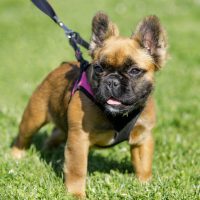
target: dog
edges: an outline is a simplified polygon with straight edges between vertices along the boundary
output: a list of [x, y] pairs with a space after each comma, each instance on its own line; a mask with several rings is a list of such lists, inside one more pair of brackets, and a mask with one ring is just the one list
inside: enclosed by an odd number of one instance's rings
[[154, 86], [154, 75], [165, 63], [167, 56], [167, 40], [166, 33], [156, 16], [149, 16], [143, 19], [137, 27], [135, 32], [129, 37], [125, 37], [119, 36], [119, 32], [117, 26], [110, 20], [106, 14], [99, 12], [94, 16], [92, 23], [92, 33], [90, 45], [90, 53], [92, 60], [86, 72], [87, 78], [94, 96], [95, 102], [92, 101], [86, 94], [79, 90], [71, 95], [75, 82], [79, 78], [80, 70], [78, 62], [63, 63], [57, 68], [49, 74], [33, 93], [25, 110], [19, 128], [19, 133], [12, 148], [12, 153], [13, 157], [19, 159], [24, 156], [25, 150], [29, 146], [32, 136], [44, 125], [51, 121], [55, 126], [52, 135], [46, 144], [49, 147], [55, 147], [65, 140], [66, 144], [64, 152], [65, 156], [64, 169], [66, 190], [79, 198], [85, 196], [88, 155], [89, 149], [94, 146], [105, 146], [110, 144], [115, 135], [113, 125], [109, 119], [109, 116], [113, 118], [117, 117], [121, 119], [129, 115], [138, 108], [143, 108], [134, 126], [131, 130], [129, 135], [128, 142], [130, 146], [131, 160], [137, 177], [141, 182], [145, 182], [151, 179], [152, 173], [152, 161], [154, 146], [154, 142], [152, 136], [152, 130], [155, 125], [156, 119], [155, 109], [152, 94]]

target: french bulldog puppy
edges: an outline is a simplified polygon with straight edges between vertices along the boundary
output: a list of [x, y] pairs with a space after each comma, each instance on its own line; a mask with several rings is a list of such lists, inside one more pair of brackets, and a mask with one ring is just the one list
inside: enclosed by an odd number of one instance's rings
[[64, 140], [66, 141], [64, 170], [65, 176], [65, 183], [67, 191], [79, 197], [85, 197], [85, 191], [89, 148], [95, 146], [105, 146], [110, 144], [115, 135], [115, 131], [109, 117], [110, 115], [113, 119], [128, 116], [137, 109], [142, 108], [142, 111], [130, 133], [128, 141], [130, 148], [132, 162], [136, 175], [140, 181], [144, 182], [149, 180], [152, 175], [152, 161], [154, 144], [151, 132], [155, 124], [155, 111], [152, 93], [154, 86], [154, 75], [163, 65], [166, 59], [167, 49], [166, 35], [164, 30], [156, 16], [148, 16], [138, 25], [135, 32], [129, 37], [124, 37], [120, 36], [117, 26], [109, 20], [108, 16], [102, 12], [98, 12], [94, 17], [92, 23], [92, 35], [90, 45], [90, 54], [92, 59], [86, 71], [86, 77], [92, 91], [95, 102], [90, 99], [85, 93], [79, 90], [71, 95], [74, 85], [80, 74], [79, 63], [75, 62], [63, 63], [48, 75], [44, 80], [37, 88], [31, 97], [23, 115], [19, 128], [19, 134], [12, 148], [12, 155], [16, 158], [21, 158], [24, 154], [25, 150], [29, 145], [32, 137], [41, 127], [50, 122], [55, 123], [55, 128], [51, 137], [46, 144], [49, 146], [55, 146]]

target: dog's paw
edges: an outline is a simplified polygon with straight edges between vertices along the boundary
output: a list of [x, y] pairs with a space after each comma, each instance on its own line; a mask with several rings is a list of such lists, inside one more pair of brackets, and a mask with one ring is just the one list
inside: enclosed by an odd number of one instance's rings
[[152, 178], [152, 174], [150, 173], [144, 173], [142, 174], [136, 174], [137, 177], [140, 183], [145, 184], [150, 182]]
[[85, 200], [86, 199], [86, 195], [81, 193], [77, 193], [73, 194], [74, 197], [79, 200]]
[[70, 188], [69, 186], [67, 190], [66, 188], [66, 192], [71, 196], [76, 198], [75, 199], [85, 200], [84, 199], [86, 198], [86, 194], [85, 191], [79, 188], [78, 188], [71, 186]]
[[13, 148], [12, 146], [11, 154], [13, 158], [17, 160], [22, 159], [25, 155], [25, 150], [23, 149], [19, 149], [19, 148], [14, 146]]

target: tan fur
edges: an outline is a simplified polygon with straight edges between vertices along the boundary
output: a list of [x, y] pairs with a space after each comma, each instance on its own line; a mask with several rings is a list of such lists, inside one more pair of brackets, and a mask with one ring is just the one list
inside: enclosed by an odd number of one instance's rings
[[[82, 92], [77, 91], [74, 96], [70, 99], [72, 87], [79, 74], [79, 64], [75, 62], [71, 63], [64, 63], [48, 75], [35, 91], [30, 99], [28, 104], [24, 112], [19, 128], [19, 134], [12, 149], [12, 153], [15, 158], [20, 158], [24, 155], [24, 151], [30, 143], [31, 137], [45, 124], [51, 121], [56, 125], [51, 138], [47, 141], [46, 145], [51, 147], [56, 146], [61, 142], [67, 139], [65, 150], [65, 162], [64, 166], [65, 180], [66, 187], [69, 192], [79, 197], [85, 197], [85, 191], [87, 168], [87, 160], [89, 148], [95, 145], [109, 145], [114, 135], [114, 131], [109, 121], [101, 110], [87, 97]], [[128, 57], [134, 59], [139, 67], [146, 70], [144, 77], [153, 83], [154, 81], [155, 62], [146, 49], [142, 48], [138, 41], [138, 38], [125, 38], [118, 36], [118, 32], [114, 24], [108, 23], [108, 28], [111, 29], [108, 37], [105, 32], [106, 38], [102, 46], [94, 46], [92, 42], [92, 51], [93, 61], [104, 59], [109, 64], [117, 68], [123, 64], [124, 60]], [[147, 101], [144, 109], [130, 135], [129, 142], [131, 149], [131, 156], [134, 169], [139, 180], [146, 181], [150, 179], [152, 174], [152, 160], [154, 143], [152, 137], [152, 130], [155, 124], [155, 112], [153, 98], [150, 96]], [[93, 20], [94, 24], [98, 23], [95, 20], [101, 20], [101, 13]], [[102, 20], [109, 20], [104, 15]]]
[[127, 57], [133, 58], [142, 69], [150, 70], [154, 70], [153, 60], [152, 60], [151, 56], [148, 55], [146, 51], [142, 49], [136, 41], [129, 38], [127, 38], [112, 36], [114, 37], [112, 37], [105, 41], [103, 48], [102, 48], [97, 52], [96, 52], [94, 60], [100, 60], [104, 58], [105, 58], [108, 63], [113, 66], [117, 67], [121, 66], [121, 65]]

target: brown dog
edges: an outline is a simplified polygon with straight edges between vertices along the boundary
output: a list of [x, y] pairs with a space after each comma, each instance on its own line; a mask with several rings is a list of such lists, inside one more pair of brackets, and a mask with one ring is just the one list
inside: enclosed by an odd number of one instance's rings
[[78, 196], [85, 196], [85, 191], [87, 168], [87, 161], [89, 148], [96, 145], [101, 146], [109, 145], [114, 138], [115, 132], [108, 116], [122, 118], [128, 116], [136, 109], [144, 108], [130, 134], [129, 141], [131, 152], [132, 163], [138, 178], [142, 181], [146, 181], [150, 179], [152, 174], [152, 163], [153, 149], [154, 145], [151, 132], [155, 124], [155, 112], [153, 100], [151, 94], [154, 83], [154, 72], [160, 69], [166, 59], [166, 37], [165, 32], [161, 26], [157, 17], [153, 16], [146, 17], [138, 26], [135, 32], [130, 38], [126, 38], [119, 36], [117, 27], [108, 19], [107, 15], [101, 13], [97, 13], [92, 22], [92, 37], [90, 45], [90, 52], [92, 61], [86, 72], [88, 81], [94, 94], [95, 101], [103, 107], [104, 111], [81, 91], [77, 91], [72, 97], [71, 92], [75, 81], [79, 75], [79, 64], [75, 62], [71, 63], [64, 63], [48, 75], [33, 94], [24, 112], [19, 128], [19, 134], [13, 147], [12, 151], [14, 158], [20, 158], [24, 155], [24, 150], [30, 143], [32, 135], [38, 131], [42, 126], [51, 121], [55, 123], [56, 127], [53, 132], [52, 136], [47, 143], [48, 146], [55, 146], [67, 138], [67, 142], [65, 150], [65, 163], [64, 167], [65, 179], [65, 183], [67, 191]]

